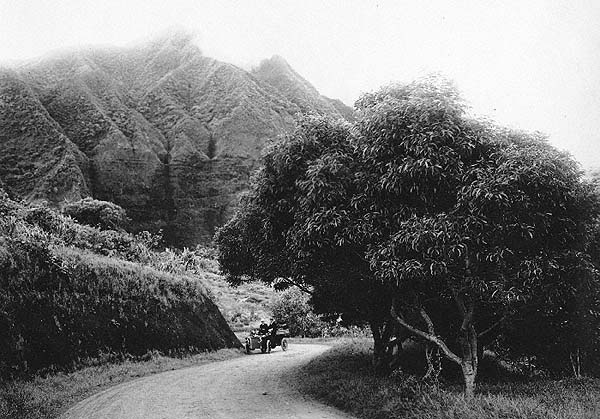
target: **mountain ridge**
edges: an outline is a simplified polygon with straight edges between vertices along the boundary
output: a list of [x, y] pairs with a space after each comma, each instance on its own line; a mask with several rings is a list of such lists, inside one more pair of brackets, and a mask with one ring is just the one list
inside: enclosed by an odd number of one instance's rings
[[283, 58], [276, 56], [261, 63], [264, 67], [251, 71], [205, 56], [188, 35], [176, 34], [135, 47], [86, 49], [62, 53], [26, 63], [0, 73], [0, 179], [14, 193], [33, 202], [45, 200], [55, 207], [88, 196], [117, 203], [126, 209], [133, 221], [132, 230], [163, 230], [167, 242], [172, 245], [189, 246], [210, 241], [215, 229], [233, 214], [240, 196], [248, 187], [249, 179], [266, 144], [292, 129], [299, 114], [314, 113], [340, 119], [348, 119], [352, 109], [340, 103], [336, 107], [290, 67]]

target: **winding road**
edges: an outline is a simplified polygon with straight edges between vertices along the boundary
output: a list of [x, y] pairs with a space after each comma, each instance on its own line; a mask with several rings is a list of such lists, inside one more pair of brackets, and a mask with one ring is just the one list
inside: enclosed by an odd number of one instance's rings
[[332, 419], [352, 418], [346, 414], [301, 394], [290, 385], [295, 378], [297, 368], [329, 348], [324, 345], [303, 344], [291, 346], [285, 353], [278, 348], [269, 354], [261, 354], [259, 350], [247, 356], [200, 366], [156, 374], [112, 387], [78, 403], [63, 415], [63, 419], [161, 419], [216, 418], [225, 419], [280, 418], [303, 419], [313, 418]]

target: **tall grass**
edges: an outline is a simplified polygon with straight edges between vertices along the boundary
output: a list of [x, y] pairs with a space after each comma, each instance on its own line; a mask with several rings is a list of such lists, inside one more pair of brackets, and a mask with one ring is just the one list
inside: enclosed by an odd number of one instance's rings
[[312, 362], [302, 370], [296, 381], [301, 390], [345, 410], [349, 411], [362, 418], [375, 419], [397, 419], [401, 418], [422, 419], [445, 418], [468, 419], [596, 419], [600, 417], [600, 379], [539, 380], [524, 382], [480, 383], [478, 393], [473, 400], [464, 399], [461, 384], [446, 382], [435, 384], [422, 382], [418, 377], [400, 372], [390, 377], [383, 378], [375, 375], [371, 367], [370, 340], [345, 341]]

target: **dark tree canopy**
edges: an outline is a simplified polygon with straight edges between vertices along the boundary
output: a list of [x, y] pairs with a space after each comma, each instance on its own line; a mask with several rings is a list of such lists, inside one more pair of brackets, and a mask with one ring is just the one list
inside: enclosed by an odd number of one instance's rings
[[466, 108], [451, 83], [428, 78], [408, 85], [391, 86], [363, 96], [356, 104], [360, 117], [353, 126], [320, 119], [306, 119], [295, 132], [270, 149], [238, 214], [217, 235], [221, 266], [231, 282], [250, 280], [299, 285], [311, 291], [316, 308], [323, 312], [343, 313], [345, 317], [369, 322], [374, 333], [376, 362], [385, 369], [393, 368], [392, 346], [403, 333], [418, 337], [462, 367], [468, 394], [473, 391], [481, 343], [488, 344], [530, 304], [565, 312], [564, 302], [576, 299], [584, 276], [592, 284], [597, 284], [587, 246], [597, 206], [594, 189], [583, 181], [577, 164], [567, 155], [551, 147], [541, 135], [509, 130], [468, 117]]

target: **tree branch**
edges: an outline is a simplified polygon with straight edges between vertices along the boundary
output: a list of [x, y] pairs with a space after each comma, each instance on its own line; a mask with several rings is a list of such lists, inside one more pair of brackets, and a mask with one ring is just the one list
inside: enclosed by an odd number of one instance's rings
[[454, 299], [461, 314], [463, 318], [463, 321], [461, 325], [461, 330], [465, 331], [471, 326], [473, 318], [474, 312], [474, 305], [471, 303], [468, 304], [468, 308], [463, 298], [452, 286], [451, 288]]
[[472, 324], [473, 317], [474, 313], [474, 306], [473, 304], [469, 304], [469, 308], [464, 316], [463, 321], [461, 326], [461, 330], [466, 331]]
[[[460, 365], [461, 363], [461, 358], [454, 354], [440, 338], [434, 334], [425, 332], [410, 325], [396, 312], [393, 301], [390, 312], [392, 317], [402, 326], [412, 333], [423, 338], [439, 347], [447, 358]], [[421, 315], [425, 315], [424, 319], [432, 331], [433, 324], [425, 311], [421, 307]]]
[[490, 327], [478, 334], [478, 338], [480, 338], [484, 336], [492, 331], [507, 319], [507, 316], [503, 316], [503, 317], [493, 324]]
[[282, 278], [278, 278], [278, 281], [286, 283], [290, 285], [298, 287], [300, 290], [308, 294], [313, 295], [314, 295], [314, 291], [311, 290], [305, 286], [288, 278], [286, 278], [280, 277]]
[[419, 310], [422, 317], [427, 325], [429, 334], [434, 335], [435, 335], [435, 333], [433, 323], [431, 319], [423, 308], [419, 308], [421, 309]]
[[458, 292], [450, 282], [451, 281], [447, 281], [450, 289], [452, 293], [453, 297], [462, 316], [464, 317], [466, 313], [466, 307], [462, 298], [459, 294]]

